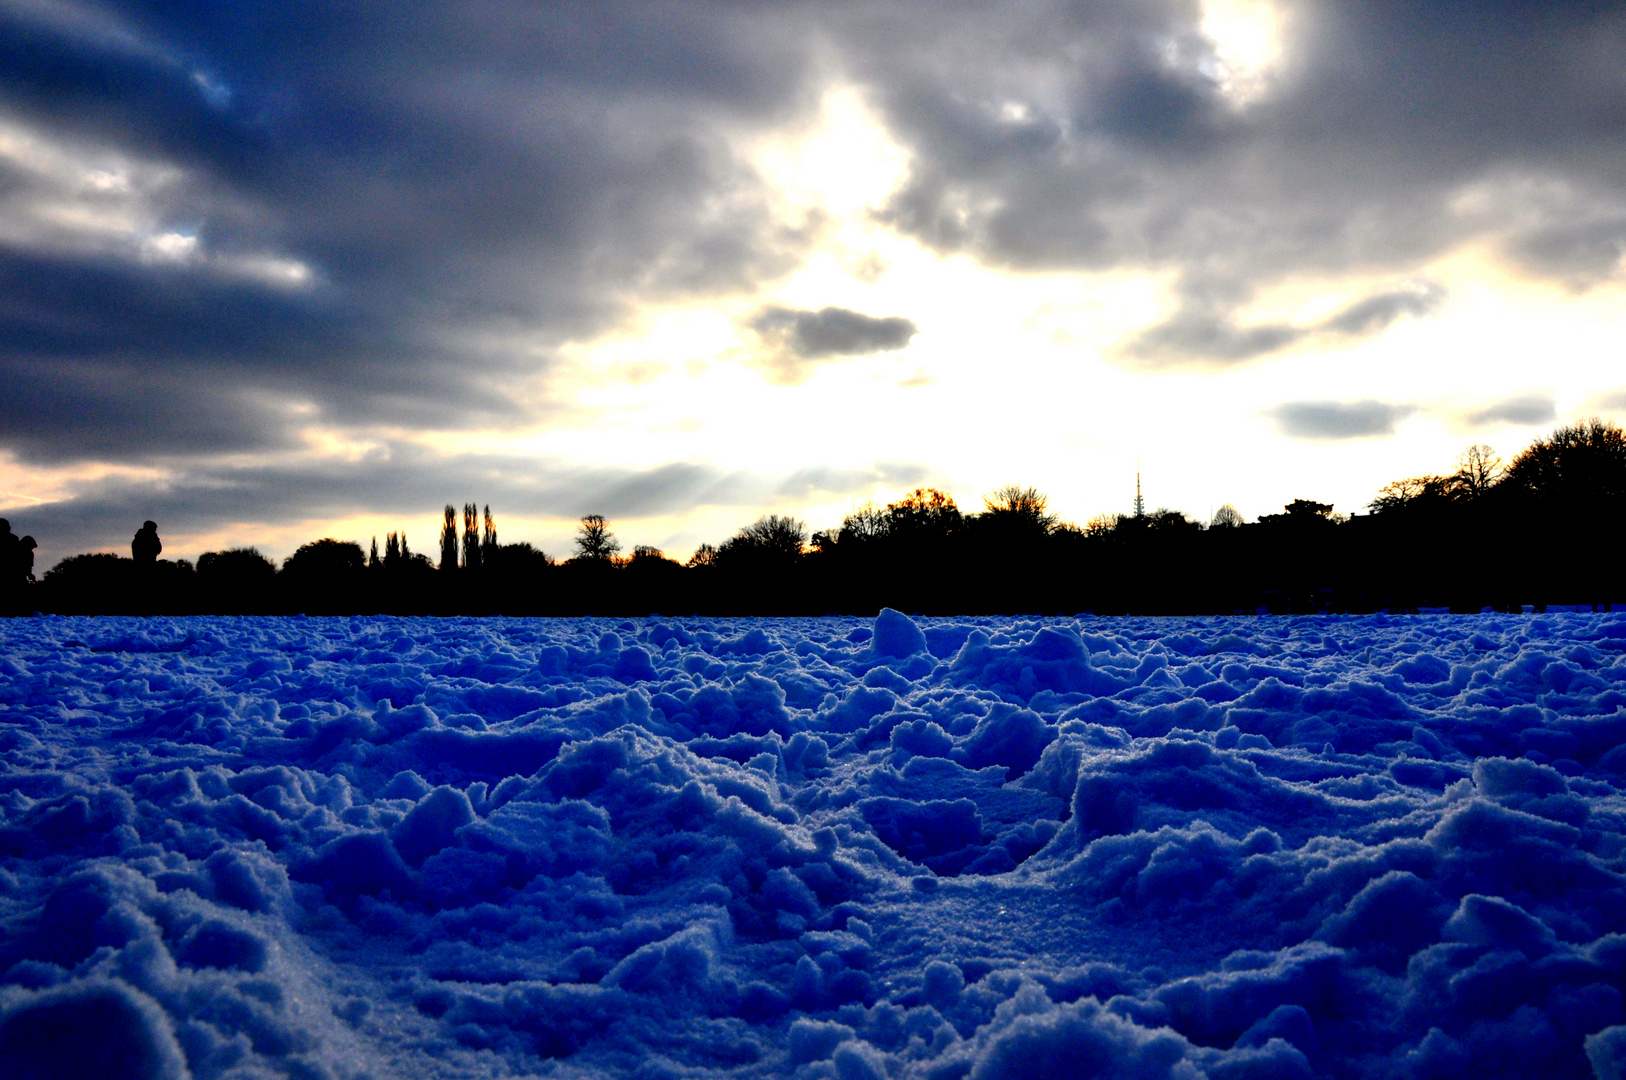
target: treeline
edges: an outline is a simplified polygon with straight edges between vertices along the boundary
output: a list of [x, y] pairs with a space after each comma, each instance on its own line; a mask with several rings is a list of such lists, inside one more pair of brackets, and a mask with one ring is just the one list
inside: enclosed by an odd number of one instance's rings
[[976, 512], [964, 512], [941, 491], [921, 488], [887, 505], [859, 505], [834, 529], [811, 533], [795, 518], [769, 514], [717, 545], [702, 545], [685, 564], [643, 545], [625, 555], [606, 518], [583, 517], [569, 558], [555, 559], [527, 543], [501, 543], [490, 508], [447, 506], [435, 559], [410, 551], [404, 534], [388, 534], [383, 548], [324, 538], [302, 546], [279, 567], [251, 547], [143, 566], [113, 555], [81, 555], [64, 560], [27, 591], [24, 607], [57, 612], [509, 614], [516, 615], [777, 614], [872, 613], [884, 606], [928, 614], [1013, 613], [1291, 613], [1544, 608], [1548, 604], [1609, 606], [1626, 596], [1620, 541], [1626, 520], [1626, 433], [1612, 423], [1592, 420], [1560, 428], [1504, 464], [1485, 446], [1470, 447], [1450, 473], [1403, 479], [1387, 485], [1360, 515], [1335, 514], [1332, 505], [1302, 498], [1249, 524], [1228, 504], [1207, 523], [1170, 509], [1093, 519], [1083, 526], [1060, 520], [1034, 488], [1012, 485], [991, 493]]

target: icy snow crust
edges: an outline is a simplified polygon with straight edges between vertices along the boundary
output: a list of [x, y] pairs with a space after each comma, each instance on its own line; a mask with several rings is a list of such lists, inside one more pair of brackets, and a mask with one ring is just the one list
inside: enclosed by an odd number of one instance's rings
[[887, 611], [877, 620], [29, 619], [0, 625], [0, 1067], [7, 1076], [248, 1077], [762, 1076], [864, 1077], [1614, 1077], [1626, 1055], [1625, 941], [1626, 621], [1615, 616], [917, 621]]

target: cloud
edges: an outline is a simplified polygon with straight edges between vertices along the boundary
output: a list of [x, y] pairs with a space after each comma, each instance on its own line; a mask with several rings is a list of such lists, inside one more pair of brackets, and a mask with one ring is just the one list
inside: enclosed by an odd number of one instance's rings
[[1148, 329], [1131, 342], [1123, 352], [1130, 357], [1163, 365], [1174, 365], [1193, 362], [1221, 365], [1235, 364], [1278, 351], [1302, 340], [1309, 331], [1286, 324], [1269, 324], [1243, 328], [1235, 326], [1226, 318], [1212, 312], [1183, 311], [1163, 323]]
[[[908, 174], [877, 218], [927, 246], [1002, 268], [1178, 273], [1184, 304], [1124, 348], [1126, 363], [1232, 365], [1316, 340], [1367, 335], [1434, 310], [1440, 294], [1408, 286], [1378, 292], [1315, 326], [1240, 317], [1250, 299], [1278, 282], [1410, 274], [1464, 243], [1499, 244], [1525, 272], [1580, 286], [1620, 274], [1626, 216], [1618, 24], [1608, 5], [1502, 5], [1483, 18], [1458, 18], [1429, 6], [1332, 1], [1298, 9], [1277, 28], [1282, 63], [1258, 75], [1246, 101], [1233, 94], [1224, 42], [1209, 39], [1197, 4], [1024, 0], [991, 5], [756, 3], [449, 4], [234, 6], [205, 21], [149, 6], [62, 1], [0, 10], [0, 402], [0, 445], [28, 460], [147, 461], [285, 446], [290, 402], [332, 423], [439, 429], [529, 421], [505, 388], [547, 374], [557, 346], [621, 326], [637, 302], [750, 296], [796, 267], [822, 238], [817, 221], [785, 221], [747, 153], [755, 138], [807, 119], [835, 71], [858, 85], [909, 159]], [[783, 341], [782, 376], [811, 361], [907, 345], [913, 323], [834, 309], [759, 314]]]
[[934, 476], [931, 470], [917, 463], [880, 462], [868, 467], [839, 469], [821, 466], [800, 470], [787, 477], [775, 490], [777, 496], [805, 499], [817, 495], [850, 495], [856, 493], [866, 493], [878, 485], [901, 491], [924, 485]]
[[1620, 275], [1626, 264], [1626, 211], [1596, 213], [1575, 207], [1571, 212], [1520, 233], [1510, 247], [1511, 253], [1527, 270], [1561, 280], [1575, 289], [1584, 289]]
[[1529, 425], [1551, 422], [1556, 416], [1556, 403], [1550, 395], [1540, 394], [1527, 394], [1508, 398], [1468, 414], [1465, 419], [1470, 426], [1485, 426], [1495, 424], [1510, 424]]
[[1590, 400], [1591, 407], [1607, 411], [1614, 410], [1626, 411], [1626, 388], [1623, 388], [1593, 395]]
[[1370, 336], [1383, 330], [1403, 315], [1426, 316], [1438, 309], [1445, 299], [1445, 291], [1437, 285], [1425, 281], [1373, 295], [1355, 303], [1318, 325], [1318, 332], [1354, 337]]
[[1216, 302], [1208, 296], [1189, 298], [1186, 306], [1169, 319], [1140, 333], [1121, 350], [1121, 355], [1132, 362], [1163, 366], [1226, 366], [1238, 364], [1319, 338], [1363, 338], [1379, 333], [1404, 315], [1423, 316], [1433, 313], [1444, 301], [1445, 291], [1434, 283], [1422, 281], [1379, 292], [1353, 303], [1320, 322], [1302, 326], [1285, 323], [1270, 323], [1240, 327], [1224, 311], [1225, 301]]
[[1288, 403], [1276, 407], [1270, 412], [1284, 433], [1295, 438], [1317, 440], [1337, 440], [1366, 438], [1393, 435], [1398, 422], [1416, 411], [1415, 406], [1384, 403], [1373, 399], [1346, 403], [1319, 401]]
[[805, 376], [806, 362], [898, 350], [906, 347], [919, 329], [914, 322], [901, 316], [875, 317], [840, 307], [828, 306], [816, 311], [767, 305], [750, 320], [749, 326], [774, 348], [768, 363], [785, 381], [796, 381]]
[[[1244, 105], [1228, 92], [1222, 43], [1207, 39], [1196, 6], [1166, 3], [1070, 4], [1032, 0], [885, 23], [853, 17], [866, 31], [847, 38], [853, 61], [912, 157], [910, 174], [884, 211], [883, 219], [933, 248], [1017, 268], [1176, 271], [1189, 281], [1234, 283], [1241, 301], [1274, 283], [1359, 274], [1409, 274], [1441, 254], [1473, 241], [1498, 246], [1529, 273], [1554, 278], [1619, 276], [1626, 205], [1626, 143], [1621, 142], [1618, 15], [1606, 5], [1497, 5], [1481, 18], [1456, 20], [1433, 8], [1339, 1], [1295, 8], [1276, 28], [1282, 61]], [[1280, 327], [1239, 325], [1233, 303], [1184, 312], [1171, 324], [1151, 329], [1131, 355], [1157, 364], [1190, 345], [1192, 357], [1224, 362], [1271, 351], [1290, 336]], [[1393, 313], [1423, 314], [1427, 299], [1402, 297], [1348, 313], [1348, 333], [1375, 333]], [[1482, 211], [1463, 196], [1489, 188], [1496, 192]]]
[[[447, 428], [518, 418], [496, 385], [546, 370], [554, 345], [616, 325], [630, 298], [699, 297], [750, 288], [791, 268], [814, 234], [773, 218], [765, 190], [724, 133], [772, 125], [805, 91], [809, 59], [798, 37], [775, 26], [795, 14], [731, 5], [625, 5], [610, 19], [598, 8], [539, 8], [514, 0], [469, 9], [421, 0], [388, 13], [311, 4], [273, 14], [237, 8], [215, 21], [65, 3], [5, 9], [0, 24], [0, 341], [6, 342], [0, 396], [44, 402], [33, 417], [6, 409], [0, 444], [27, 459], [133, 459], [260, 448], [277, 441], [279, 400], [311, 402], [331, 422]], [[150, 411], [173, 383], [184, 384], [187, 423]], [[109, 437], [85, 441], [90, 418], [110, 416]]]

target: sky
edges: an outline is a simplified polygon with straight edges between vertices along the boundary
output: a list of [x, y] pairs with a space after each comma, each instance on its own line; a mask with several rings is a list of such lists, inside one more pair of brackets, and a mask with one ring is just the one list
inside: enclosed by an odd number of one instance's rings
[[1174, 0], [465, 2], [160, 4], [0, 0], [0, 514], [38, 539], [40, 568], [81, 550], [124, 550], [143, 519], [155, 519], [173, 557], [250, 544], [277, 558], [322, 535], [362, 542], [401, 529], [415, 550], [433, 550], [443, 504], [490, 504], [501, 537], [567, 556], [578, 516], [603, 513], [624, 545], [652, 544], [679, 558], [772, 511], [829, 529], [855, 504], [935, 485], [970, 510], [1000, 484], [1035, 485], [1067, 520], [1130, 511], [1138, 467], [1147, 501], [1205, 519], [1228, 501], [1250, 519], [1305, 497], [1358, 513], [1389, 480], [1450, 469], [1464, 446], [1487, 443], [1506, 459], [1559, 424], [1594, 415], [1626, 421], [1626, 6], [1609, 3]]

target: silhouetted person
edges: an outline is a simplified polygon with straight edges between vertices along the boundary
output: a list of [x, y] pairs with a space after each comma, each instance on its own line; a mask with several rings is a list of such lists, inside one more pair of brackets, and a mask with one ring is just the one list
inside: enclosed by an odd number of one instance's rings
[[140, 566], [153, 566], [162, 550], [162, 545], [157, 532], [157, 524], [149, 519], [133, 537], [131, 547], [133, 560]]
[[34, 562], [34, 552], [38, 545], [34, 538], [30, 535], [25, 535], [17, 542], [16, 571], [16, 577], [22, 582], [32, 584], [36, 580], [33, 572]]

